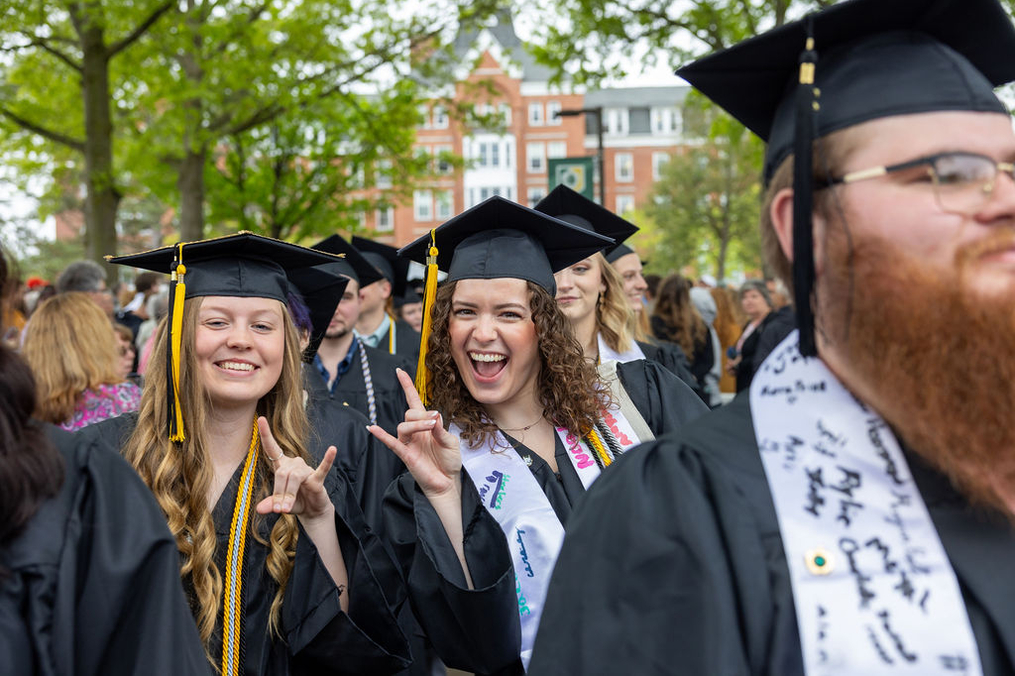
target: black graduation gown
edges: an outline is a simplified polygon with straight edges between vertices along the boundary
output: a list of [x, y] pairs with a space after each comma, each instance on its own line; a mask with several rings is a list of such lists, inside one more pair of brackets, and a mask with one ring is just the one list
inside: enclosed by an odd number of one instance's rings
[[64, 460], [64, 482], [58, 494], [42, 504], [23, 532], [0, 551], [0, 564], [9, 574], [0, 576], [0, 673], [13, 675], [206, 674], [212, 673], [180, 582], [178, 551], [157, 502], [135, 472], [119, 455], [97, 444], [82, 444], [69, 434], [47, 425], [50, 438], [57, 446]]
[[[384, 350], [366, 347], [366, 351], [375, 397], [377, 424], [390, 433], [395, 435], [397, 426], [403, 420], [407, 405], [404, 393], [395, 373], [395, 368], [401, 368], [411, 375], [415, 373], [415, 363], [411, 364], [400, 356], [390, 355]], [[334, 392], [330, 392], [322, 376], [312, 364], [304, 364], [305, 379], [311, 398], [326, 397], [352, 408], [369, 417], [368, 397], [360, 358], [358, 354], [353, 358], [349, 369], [339, 380]]]
[[[747, 394], [691, 424], [680, 436], [659, 439], [626, 456], [595, 485], [572, 518], [550, 587], [529, 671], [534, 676], [606, 674], [723, 674], [781, 676], [804, 672], [790, 578], [772, 500], [755, 440]], [[1000, 515], [973, 512], [943, 476], [927, 467], [916, 455], [907, 452], [907, 460], [959, 581], [986, 675], [1015, 674], [1015, 578], [1010, 571], [1015, 557], [1015, 529]], [[566, 573], [581, 569], [580, 577]]]
[[[481, 674], [522, 674], [520, 651], [521, 634], [513, 566], [507, 542], [499, 524], [482, 504], [473, 482], [464, 469], [462, 473], [462, 507], [465, 555], [475, 588], [468, 591], [460, 563], [435, 511], [408, 473], [402, 475], [389, 489], [384, 502], [385, 534], [406, 577], [413, 609], [441, 659], [449, 666]], [[618, 365], [618, 375], [633, 402], [653, 432], [659, 434], [675, 431], [708, 409], [692, 391], [662, 367], [644, 359]], [[558, 438], [555, 454], [560, 475], [556, 476], [539, 456], [520, 444], [515, 450], [522, 456], [529, 455], [534, 459], [530, 468], [563, 525], [568, 526], [572, 509], [584, 498], [584, 488]]]
[[[309, 398], [307, 408], [311, 429], [307, 450], [317, 463], [321, 461], [328, 447], [334, 445], [337, 449], [336, 464], [344, 473], [359, 506], [372, 529], [379, 530], [381, 522], [381, 505], [385, 490], [392, 481], [405, 470], [404, 464], [397, 456], [367, 431], [368, 420], [363, 414], [350, 406], [345, 406], [332, 399], [318, 396]], [[306, 370], [304, 375], [321, 379], [316, 373]]]
[[[420, 346], [421, 334], [405, 321], [401, 319], [392, 319], [396, 326], [395, 331], [395, 354], [410, 362], [414, 370], [418, 361]], [[387, 352], [389, 348], [389, 342], [390, 326], [388, 331], [382, 336], [378, 343], [377, 348]]]
[[[293, 566], [284, 594], [281, 616], [281, 636], [272, 635], [267, 628], [271, 603], [278, 588], [265, 566], [268, 549], [254, 538], [247, 537], [242, 586], [243, 645], [241, 673], [249, 675], [328, 674], [393, 674], [409, 665], [408, 645], [396, 621], [396, 607], [405, 601], [399, 575], [378, 538], [367, 529], [354, 494], [340, 468], [328, 474], [326, 485], [336, 511], [336, 528], [349, 580], [349, 613], [341, 612], [338, 590], [309, 538], [301, 526]], [[239, 466], [212, 511], [217, 536], [216, 561], [222, 573], [229, 539], [230, 524], [243, 465]], [[85, 428], [91, 434], [117, 444], [128, 437], [136, 421], [136, 414], [129, 414]], [[279, 515], [254, 516], [265, 541]], [[220, 619], [211, 638], [210, 654], [221, 659], [221, 623]]]
[[659, 364], [676, 376], [695, 392], [704, 402], [705, 394], [697, 379], [691, 371], [687, 357], [679, 345], [665, 342], [651, 343], [636, 341], [646, 358]]

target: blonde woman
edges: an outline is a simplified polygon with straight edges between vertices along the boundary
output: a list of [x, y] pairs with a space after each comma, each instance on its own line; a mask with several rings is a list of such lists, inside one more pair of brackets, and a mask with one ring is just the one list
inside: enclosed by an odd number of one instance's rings
[[108, 317], [85, 292], [67, 292], [55, 296], [41, 304], [32, 317], [24, 333], [23, 355], [32, 369], [38, 388], [37, 418], [72, 431], [130, 411], [137, 410], [142, 394], [138, 386], [126, 380], [122, 372], [118, 338]]
[[[282, 674], [303, 673], [392, 673], [407, 666], [407, 648], [387, 602], [400, 594], [384, 556], [379, 556], [342, 472], [331, 468], [337, 451], [332, 445], [316, 470], [307, 451], [308, 428], [300, 366], [301, 345], [286, 301], [290, 283], [286, 271], [337, 260], [332, 256], [246, 233], [124, 257], [113, 261], [157, 270], [186, 269], [173, 291], [170, 316], [158, 329], [152, 360], [166, 368], [149, 368], [139, 413], [93, 428], [116, 442], [158, 499], [179, 548], [183, 574], [198, 628], [212, 662], [220, 673]], [[382, 592], [378, 579], [391, 585]]]

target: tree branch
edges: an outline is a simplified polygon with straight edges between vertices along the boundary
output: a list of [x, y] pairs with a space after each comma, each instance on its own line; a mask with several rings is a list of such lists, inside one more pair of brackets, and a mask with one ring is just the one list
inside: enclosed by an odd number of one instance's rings
[[120, 40], [114, 43], [107, 48], [107, 58], [111, 58], [138, 40], [163, 15], [168, 11], [173, 8], [174, 4], [173, 0], [167, 0], [161, 5], [157, 6], [147, 18], [143, 21], [129, 34]]
[[68, 147], [79, 152], [84, 152], [84, 141], [78, 140], [47, 128], [24, 118], [5, 107], [0, 107], [0, 114], [9, 119], [24, 129], [39, 135], [51, 141]]

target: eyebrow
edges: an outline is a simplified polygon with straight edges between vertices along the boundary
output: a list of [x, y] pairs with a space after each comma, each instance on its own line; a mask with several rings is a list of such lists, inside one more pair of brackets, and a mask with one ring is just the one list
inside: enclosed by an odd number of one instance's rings
[[[507, 303], [499, 303], [493, 307], [494, 310], [513, 309], [519, 309], [524, 311], [528, 311], [527, 307], [519, 303], [513, 302], [509, 302]], [[452, 306], [455, 307], [470, 309], [474, 309], [478, 308], [478, 304], [466, 301], [453, 301]]]
[[[202, 305], [199, 311], [199, 316], [208, 313], [214, 313], [225, 314], [231, 316], [237, 314], [236, 311], [225, 306], [213, 305]], [[266, 315], [279, 319], [281, 318], [281, 312], [274, 308], [267, 308], [254, 311], [250, 316], [259, 318]]]

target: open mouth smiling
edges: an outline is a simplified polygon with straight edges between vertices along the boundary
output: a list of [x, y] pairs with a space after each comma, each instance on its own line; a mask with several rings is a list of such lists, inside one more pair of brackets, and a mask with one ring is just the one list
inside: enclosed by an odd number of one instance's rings
[[508, 361], [508, 357], [502, 354], [487, 352], [470, 351], [468, 354], [471, 362], [473, 371], [479, 379], [484, 380], [493, 379], [502, 372]]

